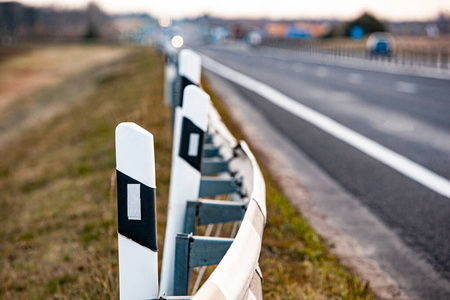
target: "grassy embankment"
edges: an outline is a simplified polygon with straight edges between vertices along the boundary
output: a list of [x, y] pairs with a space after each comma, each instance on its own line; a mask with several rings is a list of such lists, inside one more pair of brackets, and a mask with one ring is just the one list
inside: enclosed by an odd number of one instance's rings
[[[51, 114], [42, 113], [39, 122], [29, 122], [17, 129], [12, 128], [13, 121], [0, 124], [0, 260], [0, 298], [9, 299], [113, 299], [118, 297], [116, 201], [114, 182], [115, 159], [114, 148], [114, 129], [117, 124], [124, 121], [134, 121], [154, 134], [157, 172], [157, 199], [159, 244], [161, 256], [166, 217], [171, 151], [171, 118], [169, 109], [164, 107], [162, 99], [163, 83], [163, 59], [153, 50], [134, 48], [127, 57], [119, 59], [107, 66], [81, 70], [60, 82], [18, 99], [4, 108], [3, 113], [27, 120], [40, 107], [49, 108]], [[372, 299], [373, 295], [336, 261], [318, 237], [301, 218], [278, 191], [273, 181], [265, 173], [267, 186], [267, 203], [269, 215], [260, 262], [264, 277], [264, 294], [267, 299]], [[6, 70], [0, 64], [0, 75]], [[59, 105], [59, 109], [51, 110], [54, 105]]]

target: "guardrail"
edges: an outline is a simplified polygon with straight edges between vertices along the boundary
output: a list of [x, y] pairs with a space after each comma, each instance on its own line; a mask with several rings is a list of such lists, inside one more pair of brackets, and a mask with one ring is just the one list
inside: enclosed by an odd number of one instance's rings
[[262, 45], [268, 47], [272, 47], [292, 50], [302, 55], [318, 59], [322, 61], [333, 61], [337, 60], [348, 61], [357, 60], [364, 63], [398, 66], [409, 68], [423, 68], [443, 73], [450, 73], [450, 53], [448, 49], [434, 48], [403, 48], [397, 49], [391, 56], [383, 55], [370, 55], [365, 48], [359, 47], [353, 47], [341, 45], [339, 46], [326, 46], [317, 41], [304, 41], [284, 39], [278, 39], [274, 38], [265, 40]]
[[[168, 212], [160, 284], [158, 289], [158, 267], [156, 241], [156, 218], [154, 190], [155, 186], [153, 143], [152, 135], [133, 123], [121, 123], [116, 130], [116, 147], [118, 183], [119, 246], [120, 298], [128, 299], [262, 299], [262, 276], [258, 262], [261, 249], [263, 231], [266, 221], [265, 186], [264, 179], [254, 156], [245, 142], [236, 140], [223, 123], [218, 113], [212, 105], [209, 96], [200, 87], [201, 58], [191, 50], [182, 50], [177, 57], [171, 50], [166, 52], [165, 102], [174, 106], [173, 148]], [[208, 278], [204, 280], [205, 266], [217, 265]], [[227, 232], [221, 230], [229, 223]]]

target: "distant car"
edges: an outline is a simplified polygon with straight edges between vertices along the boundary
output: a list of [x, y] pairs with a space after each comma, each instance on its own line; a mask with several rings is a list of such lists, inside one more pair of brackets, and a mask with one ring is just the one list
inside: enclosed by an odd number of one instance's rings
[[250, 45], [255, 46], [257, 46], [261, 44], [262, 42], [262, 37], [260, 33], [256, 31], [251, 31], [247, 36], [247, 41]]
[[390, 33], [384, 32], [375, 32], [370, 35], [367, 40], [366, 45], [367, 50], [370, 56], [378, 55], [391, 56], [394, 50], [395, 42], [394, 37]]

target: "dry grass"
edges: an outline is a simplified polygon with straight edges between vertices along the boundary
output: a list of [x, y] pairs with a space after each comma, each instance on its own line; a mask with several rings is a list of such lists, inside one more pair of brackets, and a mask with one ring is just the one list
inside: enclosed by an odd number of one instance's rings
[[[160, 79], [162, 75], [161, 60], [159, 56], [146, 50], [134, 50], [134, 54], [121, 62], [107, 74], [97, 74], [92, 92], [87, 95], [82, 93], [61, 111], [12, 140], [10, 144], [0, 150], [0, 187], [2, 191], [0, 217], [0, 298], [11, 299], [63, 299], [67, 298], [106, 299], [117, 299], [117, 235], [115, 190], [111, 188], [111, 177], [115, 170], [114, 139], [114, 126], [123, 121], [134, 121], [154, 133], [156, 142], [158, 182], [163, 188], [157, 190], [157, 199], [162, 199], [167, 193], [170, 159], [170, 112], [162, 106], [162, 85]], [[46, 92], [60, 94], [61, 90], [57, 88]], [[158, 204], [159, 212], [164, 211], [165, 205]], [[74, 84], [72, 80], [66, 80], [63, 85]], [[88, 71], [85, 76], [93, 72]]]
[[[35, 48], [23, 55], [14, 56], [4, 62], [0, 66], [0, 111], [17, 99], [31, 94], [40, 89], [56, 84], [73, 75], [90, 69], [94, 65], [104, 64], [118, 59], [126, 55], [127, 49], [119, 47], [86, 45], [83, 47], [71, 45], [71, 46], [60, 45], [56, 46]], [[19, 82], [16, 78], [20, 78]]]
[[[117, 61], [110, 67], [86, 69], [33, 98], [19, 99], [18, 103], [36, 102], [50, 109], [68, 97], [72, 99], [48, 116], [18, 132], [6, 124], [0, 128], [0, 133], [13, 132], [7, 143], [0, 145], [0, 184], [0, 299], [118, 299], [117, 226], [116, 216], [114, 130], [117, 124], [124, 121], [134, 121], [154, 134], [156, 156], [158, 228], [160, 255], [164, 236], [170, 173], [171, 145], [171, 111], [163, 105], [162, 95], [163, 87], [163, 61], [159, 54], [149, 49], [134, 48], [129, 50], [130, 55]], [[264, 294], [267, 299], [373, 299], [373, 295], [337, 262], [317, 236], [290, 206], [266, 173], [268, 218], [260, 262], [264, 277]], [[33, 118], [33, 114], [25, 114], [24, 119]], [[22, 112], [22, 104], [15, 108]], [[238, 128], [233, 129], [239, 138]]]
[[26, 53], [29, 49], [29, 47], [21, 45], [13, 46], [6, 46], [0, 45], [0, 63], [2, 63], [7, 60], [11, 59], [13, 57], [18, 55], [22, 55]]

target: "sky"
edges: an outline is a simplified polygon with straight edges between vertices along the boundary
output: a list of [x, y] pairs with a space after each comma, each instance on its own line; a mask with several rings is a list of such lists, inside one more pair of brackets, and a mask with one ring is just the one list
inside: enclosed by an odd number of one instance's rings
[[[426, 20], [433, 19], [441, 12], [450, 14], [450, 0], [308, 0], [278, 0], [274, 1], [260, 0], [224, 0], [220, 1], [208, 0], [96, 0], [95, 2], [104, 10], [109, 13], [145, 12], [157, 17], [161, 15], [167, 15], [174, 18], [193, 17], [207, 14], [214, 16], [230, 18], [237, 17], [248, 17], [253, 18], [266, 17], [275, 19], [284, 18], [329, 18], [352, 19], [367, 11], [382, 19], [396, 21]], [[62, 8], [77, 8], [85, 6], [90, 1], [86, 0], [15, 0], [28, 5], [39, 6], [53, 5]]]

